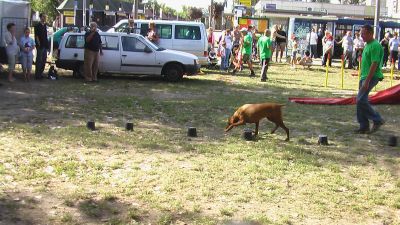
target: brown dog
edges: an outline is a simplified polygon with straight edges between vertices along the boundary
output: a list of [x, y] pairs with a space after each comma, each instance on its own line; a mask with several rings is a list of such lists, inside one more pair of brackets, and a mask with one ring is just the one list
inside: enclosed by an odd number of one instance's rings
[[277, 126], [270, 132], [273, 133], [280, 127], [286, 131], [287, 137], [284, 141], [289, 141], [289, 130], [284, 124], [282, 118], [282, 113], [281, 109], [284, 105], [273, 103], [262, 103], [260, 104], [246, 104], [238, 108], [231, 118], [229, 118], [227, 127], [225, 128], [225, 132], [227, 132], [236, 126], [243, 125], [247, 123], [255, 123], [256, 126], [255, 131], [255, 135], [258, 135], [259, 122], [261, 119], [266, 117], [269, 121], [273, 122]]

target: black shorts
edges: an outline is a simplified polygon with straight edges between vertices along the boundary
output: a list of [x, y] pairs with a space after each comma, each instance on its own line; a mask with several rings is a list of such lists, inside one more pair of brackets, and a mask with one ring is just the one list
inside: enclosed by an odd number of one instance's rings
[[242, 58], [243, 62], [250, 63], [251, 63], [251, 59], [250, 55], [246, 54], [244, 54]]
[[390, 51], [390, 61], [392, 62], [395, 61], [393, 62], [397, 61], [398, 57], [398, 51]]

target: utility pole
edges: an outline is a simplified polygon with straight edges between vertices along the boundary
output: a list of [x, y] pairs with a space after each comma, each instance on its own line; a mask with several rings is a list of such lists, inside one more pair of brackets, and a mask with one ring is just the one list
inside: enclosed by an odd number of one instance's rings
[[134, 0], [134, 6], [132, 7], [134, 7], [133, 11], [134, 13], [133, 17], [134, 19], [138, 19], [138, 14], [139, 0]]
[[82, 9], [83, 15], [83, 27], [86, 27], [86, 0], [83, 0], [83, 5]]
[[214, 12], [213, 8], [214, 2], [215, 1], [211, 0], [211, 4], [209, 8], [209, 25], [210, 29], [212, 27], [213, 29], [213, 20], [212, 22], [213, 18], [213, 10]]
[[376, 6], [375, 10], [374, 27], [375, 28], [374, 37], [377, 40], [379, 40], [379, 24], [380, 8], [380, 0], [376, 0], [375, 2]]

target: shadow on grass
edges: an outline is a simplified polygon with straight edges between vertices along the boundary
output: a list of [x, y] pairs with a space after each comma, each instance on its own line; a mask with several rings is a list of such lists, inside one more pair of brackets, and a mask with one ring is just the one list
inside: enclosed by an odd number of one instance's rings
[[35, 198], [31, 196], [22, 195], [14, 193], [3, 193], [3, 195], [0, 199], [0, 224], [11, 225], [17, 225], [21, 224], [26, 225], [41, 224], [44, 218], [49, 218], [48, 215], [37, 206], [37, 202]]

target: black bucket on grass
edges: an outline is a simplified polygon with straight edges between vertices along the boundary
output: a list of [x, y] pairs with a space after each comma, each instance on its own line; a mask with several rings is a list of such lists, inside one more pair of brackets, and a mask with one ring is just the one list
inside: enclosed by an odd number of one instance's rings
[[127, 131], [133, 131], [133, 123], [131, 122], [127, 122], [125, 127]]
[[390, 136], [388, 140], [388, 145], [394, 147], [396, 147], [398, 144], [398, 140], [396, 136]]
[[87, 124], [87, 128], [93, 131], [96, 129], [95, 126], [95, 122], [93, 121], [88, 121]]
[[328, 139], [327, 135], [319, 135], [318, 142], [319, 145], [328, 145]]
[[247, 128], [245, 128], [243, 132], [243, 137], [244, 139], [249, 141], [253, 140], [253, 131], [251, 129]]
[[187, 136], [190, 137], [197, 137], [197, 131], [195, 127], [189, 127], [187, 132]]

